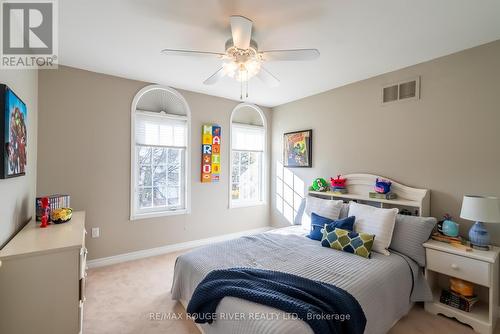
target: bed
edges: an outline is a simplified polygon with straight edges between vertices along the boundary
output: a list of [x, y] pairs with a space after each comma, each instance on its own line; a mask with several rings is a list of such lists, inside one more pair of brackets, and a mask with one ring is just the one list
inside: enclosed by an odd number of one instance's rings
[[[172, 298], [180, 301], [186, 306], [199, 282], [212, 270], [236, 267], [248, 267], [281, 271], [332, 284], [344, 289], [357, 299], [363, 309], [367, 319], [366, 333], [380, 334], [385, 333], [403, 316], [409, 311], [415, 301], [423, 301], [429, 297], [428, 287], [417, 263], [405, 256], [394, 251], [388, 256], [376, 253], [369, 259], [319, 246], [317, 241], [306, 238], [306, 231], [300, 226], [291, 226], [252, 236], [248, 236], [200, 248], [180, 256], [176, 261], [172, 290]], [[199, 325], [205, 334], [216, 333], [246, 333], [250, 334], [267, 333], [312, 333], [310, 327], [303, 321], [289, 318], [280, 310], [232, 297], [223, 298], [216, 311], [227, 315], [225, 319], [218, 319], [209, 325]], [[230, 318], [229, 314], [244, 314], [236, 321]], [[249, 313], [260, 314], [250, 319]]]
[[[265, 233], [223, 242], [200, 248], [178, 257], [175, 267], [172, 289], [172, 298], [179, 301], [186, 307], [199, 283], [213, 270], [243, 267], [278, 271], [333, 285], [346, 291], [359, 302], [366, 318], [365, 334], [385, 334], [400, 318], [408, 313], [415, 302], [432, 300], [432, 294], [422, 273], [426, 255], [421, 244], [427, 240], [435, 223], [435, 218], [413, 217], [398, 215], [392, 236], [390, 255], [373, 252], [370, 259], [321, 246], [320, 242], [306, 237], [311, 227], [310, 214], [316, 210], [322, 210], [331, 205], [331, 200], [327, 205], [306, 207], [304, 203], [299, 210], [297, 225], [273, 230]], [[206, 334], [216, 333], [220, 334], [241, 333], [250, 334], [271, 333], [284, 334], [313, 333], [311, 327], [304, 321], [292, 318], [281, 310], [246, 300], [228, 296], [222, 299], [216, 309], [219, 316], [212, 324], [202, 324], [198, 327]], [[414, 205], [420, 214], [428, 213], [429, 191], [410, 187], [393, 182], [393, 190], [400, 200], [396, 202], [369, 198], [367, 202], [378, 204], [381, 209], [395, 204]], [[352, 174], [348, 176], [349, 198], [364, 199], [379, 176], [366, 174]], [[346, 217], [352, 206], [346, 203], [341, 208], [337, 218]], [[312, 198], [325, 197], [323, 192]]]

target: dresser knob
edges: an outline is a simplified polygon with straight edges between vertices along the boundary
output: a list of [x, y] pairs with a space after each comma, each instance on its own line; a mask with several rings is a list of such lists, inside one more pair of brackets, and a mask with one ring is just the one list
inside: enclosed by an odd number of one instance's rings
[[459, 269], [458, 265], [454, 264], [451, 264], [451, 268], [455, 270], [458, 270]]

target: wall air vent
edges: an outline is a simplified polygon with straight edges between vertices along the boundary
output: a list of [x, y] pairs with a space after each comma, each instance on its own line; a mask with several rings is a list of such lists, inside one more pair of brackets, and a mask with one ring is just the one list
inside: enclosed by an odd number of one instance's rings
[[383, 104], [406, 100], [416, 100], [420, 98], [420, 76], [411, 80], [404, 81], [387, 85], [382, 88], [382, 102]]
[[398, 99], [398, 93], [399, 89], [398, 88], [398, 84], [383, 88], [383, 103], [391, 102], [399, 100]]

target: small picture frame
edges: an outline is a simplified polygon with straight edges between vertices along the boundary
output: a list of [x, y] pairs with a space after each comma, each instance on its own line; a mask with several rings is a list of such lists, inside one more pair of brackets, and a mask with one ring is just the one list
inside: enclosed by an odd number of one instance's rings
[[305, 130], [286, 133], [284, 134], [283, 143], [283, 163], [284, 167], [299, 168], [308, 168], [312, 167], [312, 131], [310, 128], [309, 130]]

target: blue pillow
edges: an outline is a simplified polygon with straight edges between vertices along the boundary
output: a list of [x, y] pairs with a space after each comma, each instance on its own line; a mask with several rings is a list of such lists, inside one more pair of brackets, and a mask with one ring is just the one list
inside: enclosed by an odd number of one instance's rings
[[311, 228], [310, 233], [307, 237], [311, 239], [321, 241], [323, 234], [320, 230], [324, 227], [325, 223], [333, 228], [338, 228], [346, 230], [353, 231], [353, 228], [355, 220], [354, 216], [347, 217], [342, 219], [334, 220], [320, 216], [312, 212], [311, 215]]

